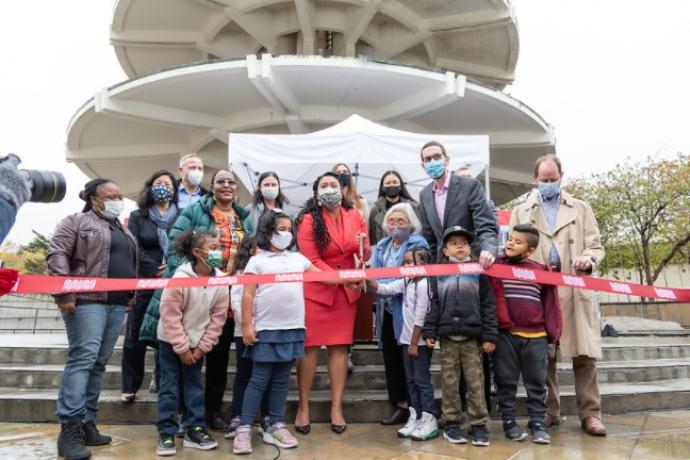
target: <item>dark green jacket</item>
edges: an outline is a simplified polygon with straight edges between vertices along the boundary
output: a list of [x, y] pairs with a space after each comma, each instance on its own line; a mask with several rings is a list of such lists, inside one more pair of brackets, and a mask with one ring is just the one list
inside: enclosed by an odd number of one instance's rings
[[[201, 231], [214, 231], [215, 223], [211, 214], [214, 203], [213, 197], [208, 194], [195, 203], [185, 208], [175, 222], [169, 234], [169, 246], [167, 252], [167, 267], [162, 278], [171, 278], [178, 267], [184, 263], [187, 259], [178, 257], [175, 253], [173, 242], [180, 233], [188, 230]], [[148, 306], [140, 331], [140, 340], [152, 343], [157, 343], [157, 327], [160, 316], [159, 309], [162, 290], [156, 290]], [[233, 202], [233, 208], [242, 222], [249, 213]]]

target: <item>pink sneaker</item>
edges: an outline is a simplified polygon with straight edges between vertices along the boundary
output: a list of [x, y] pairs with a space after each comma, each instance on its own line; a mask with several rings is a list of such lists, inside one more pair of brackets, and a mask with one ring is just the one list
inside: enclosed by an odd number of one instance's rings
[[233, 454], [248, 454], [252, 453], [251, 432], [251, 425], [243, 425], [238, 427], [236, 431], [236, 435], [233, 441]]
[[289, 432], [284, 423], [279, 422], [274, 424], [267, 430], [263, 433], [263, 442], [265, 443], [274, 445], [281, 448], [293, 448], [298, 446], [298, 440]]

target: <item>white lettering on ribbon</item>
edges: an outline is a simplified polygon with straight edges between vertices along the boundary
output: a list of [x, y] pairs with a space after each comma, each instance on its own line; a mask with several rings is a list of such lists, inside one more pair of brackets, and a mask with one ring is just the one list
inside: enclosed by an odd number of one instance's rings
[[664, 298], [675, 300], [677, 299], [675, 294], [673, 290], [669, 289], [659, 288], [655, 288], [656, 295], [659, 297]]
[[366, 274], [364, 270], [344, 270], [338, 272], [340, 279], [361, 279], [366, 278]]
[[237, 280], [237, 276], [222, 276], [220, 277], [212, 277], [208, 279], [207, 285], [212, 286], [219, 286], [236, 284]]
[[407, 267], [400, 267], [399, 269], [402, 276], [410, 277], [415, 276], [427, 276], [426, 268], [419, 266], [409, 266]]
[[482, 269], [481, 271], [479, 264], [473, 263], [462, 263], [457, 265], [458, 269], [461, 274], [477, 274], [481, 273]]
[[576, 276], [566, 275], [562, 275], [562, 277], [564, 284], [569, 286], [585, 288], [586, 286], [584, 280], [581, 278]]
[[294, 273], [290, 274], [276, 274], [275, 277], [276, 282], [298, 282], [303, 281], [303, 274], [297, 273]]
[[517, 268], [512, 268], [512, 272], [514, 277], [521, 279], [532, 281], [536, 281], [536, 276], [533, 270]]
[[142, 279], [137, 282], [136, 289], [158, 289], [165, 288], [168, 283], [168, 279]]
[[61, 290], [66, 292], [83, 291], [89, 291], [94, 289], [97, 283], [97, 280], [67, 279], [63, 283]]
[[624, 283], [613, 282], [609, 282], [611, 289], [616, 292], [626, 294], [632, 294], [632, 290], [629, 285], [628, 285]]

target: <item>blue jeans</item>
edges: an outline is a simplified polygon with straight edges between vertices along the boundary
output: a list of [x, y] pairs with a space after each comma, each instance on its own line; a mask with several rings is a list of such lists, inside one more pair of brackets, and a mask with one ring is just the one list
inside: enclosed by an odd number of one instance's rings
[[61, 312], [68, 338], [69, 350], [59, 389], [56, 414], [61, 419], [77, 417], [86, 422], [95, 420], [98, 409], [98, 400], [101, 390], [105, 367], [113, 352], [116, 341], [126, 316], [126, 309], [124, 305], [111, 305], [93, 303], [78, 305], [73, 313]]
[[405, 344], [403, 354], [403, 359], [405, 368], [405, 372], [411, 407], [415, 409], [419, 417], [423, 411], [436, 416], [436, 404], [433, 386], [431, 381], [430, 366], [432, 358], [433, 350], [422, 345], [418, 345], [418, 355], [416, 359], [409, 355]]
[[272, 424], [284, 421], [285, 408], [288, 389], [288, 383], [292, 367], [295, 362], [290, 361], [286, 362], [253, 362], [251, 377], [244, 394], [241, 416], [241, 425], [251, 425], [265, 393], [268, 390], [268, 415]]
[[169, 343], [160, 340], [158, 351], [161, 378], [158, 397], [158, 420], [157, 425], [159, 432], [172, 435], [178, 431], [178, 421], [177, 416], [180, 405], [180, 388], [179, 383], [181, 377], [183, 384], [183, 393], [185, 412], [184, 424], [185, 428], [206, 426], [205, 419], [204, 389], [201, 382], [201, 371], [203, 363], [203, 358], [190, 366], [184, 365]]
[[[232, 401], [230, 417], [233, 418], [241, 415], [245, 391], [252, 375], [253, 365], [253, 360], [243, 357], [246, 347], [241, 336], [235, 339], [236, 363], [236, 372], [233, 384], [232, 395]], [[265, 391], [261, 401], [261, 417], [268, 415], [269, 409], [268, 395]]]

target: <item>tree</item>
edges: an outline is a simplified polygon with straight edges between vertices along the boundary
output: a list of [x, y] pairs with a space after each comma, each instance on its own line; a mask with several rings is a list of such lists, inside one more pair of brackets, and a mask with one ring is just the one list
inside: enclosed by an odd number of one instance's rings
[[33, 229], [34, 238], [28, 244], [21, 247], [20, 253], [24, 261], [23, 268], [23, 272], [29, 274], [48, 274], [46, 259], [50, 242], [50, 237], [43, 235]]
[[17, 245], [10, 242], [4, 243], [0, 249], [0, 260], [2, 260], [7, 268], [11, 268], [23, 273], [30, 274], [48, 274], [46, 260], [50, 239], [51, 238], [33, 230], [34, 237], [27, 245]]
[[608, 254], [601, 267], [604, 272], [610, 267], [637, 268], [645, 285], [653, 285], [664, 268], [670, 263], [682, 261], [687, 255], [687, 251], [690, 246], [690, 157], [680, 152], [673, 160], [657, 160], [651, 157], [641, 161], [619, 164], [609, 172], [578, 178], [568, 184], [566, 188], [571, 194], [588, 202], [592, 207], [599, 224], [603, 242]]

